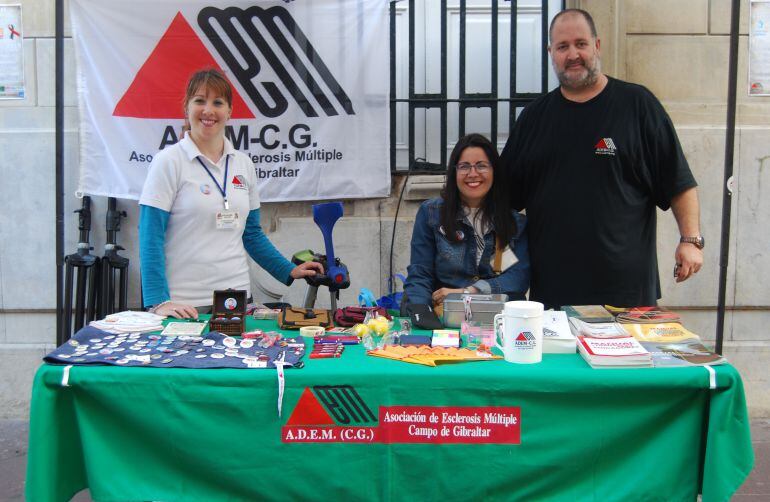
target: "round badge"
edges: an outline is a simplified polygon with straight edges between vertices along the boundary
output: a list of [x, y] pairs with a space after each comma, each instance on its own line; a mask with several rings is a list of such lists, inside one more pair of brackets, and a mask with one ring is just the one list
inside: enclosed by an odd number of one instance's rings
[[238, 304], [235, 298], [230, 297], [225, 300], [224, 305], [227, 310], [234, 310], [237, 306]]
[[207, 184], [201, 184], [199, 188], [200, 188], [201, 193], [205, 195], [209, 195], [211, 192], [211, 187]]

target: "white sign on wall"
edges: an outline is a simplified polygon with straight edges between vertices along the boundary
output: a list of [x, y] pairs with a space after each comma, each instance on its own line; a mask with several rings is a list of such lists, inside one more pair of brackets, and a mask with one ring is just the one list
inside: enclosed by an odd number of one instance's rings
[[770, 1], [764, 1], [752, 0], [750, 4], [749, 58], [749, 84], [748, 95], [753, 96], [765, 96], [770, 95]]
[[81, 143], [79, 191], [88, 194], [138, 199], [150, 162], [157, 151], [176, 142], [183, 123], [182, 101], [187, 80], [195, 70], [214, 67], [222, 70], [234, 87], [233, 112], [226, 133], [237, 149], [249, 155], [254, 162], [262, 201], [312, 200], [387, 196], [390, 192], [388, 2], [380, 0], [233, 0], [228, 2], [161, 0], [70, 0], [77, 64]]
[[23, 99], [25, 96], [23, 50], [22, 10], [21, 5], [0, 5], [0, 99]]

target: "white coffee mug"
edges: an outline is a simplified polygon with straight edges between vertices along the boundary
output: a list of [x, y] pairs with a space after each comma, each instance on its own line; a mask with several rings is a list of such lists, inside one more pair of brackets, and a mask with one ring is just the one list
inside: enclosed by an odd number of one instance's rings
[[542, 319], [544, 307], [542, 303], [530, 301], [511, 301], [505, 303], [502, 313], [495, 315], [494, 319], [495, 331], [495, 344], [503, 353], [504, 359], [509, 362], [527, 364], [541, 362], [543, 340]]

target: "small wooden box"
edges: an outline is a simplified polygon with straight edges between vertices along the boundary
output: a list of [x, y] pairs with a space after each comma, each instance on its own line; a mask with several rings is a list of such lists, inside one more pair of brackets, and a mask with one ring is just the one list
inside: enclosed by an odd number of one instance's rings
[[214, 291], [213, 298], [211, 318], [209, 322], [209, 331], [217, 331], [227, 335], [238, 336], [242, 334], [245, 330], [245, 323], [244, 319], [247, 305], [247, 296], [245, 290], [240, 290], [229, 289]]

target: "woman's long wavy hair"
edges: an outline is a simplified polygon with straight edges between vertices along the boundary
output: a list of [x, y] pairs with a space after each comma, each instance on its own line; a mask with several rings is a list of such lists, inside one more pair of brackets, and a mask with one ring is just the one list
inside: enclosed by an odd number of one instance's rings
[[446, 177], [446, 181], [441, 193], [444, 202], [441, 212], [441, 224], [448, 239], [454, 242], [458, 242], [457, 225], [457, 219], [462, 207], [462, 203], [457, 183], [456, 166], [464, 150], [469, 147], [478, 147], [483, 149], [492, 167], [494, 175], [494, 180], [491, 188], [482, 201], [480, 208], [482, 222], [487, 225], [491, 225], [495, 230], [497, 242], [506, 245], [516, 233], [516, 224], [510, 212], [507, 194], [505, 192], [504, 173], [500, 172], [500, 159], [496, 147], [485, 137], [480, 134], [475, 133], [460, 137], [450, 156]]

